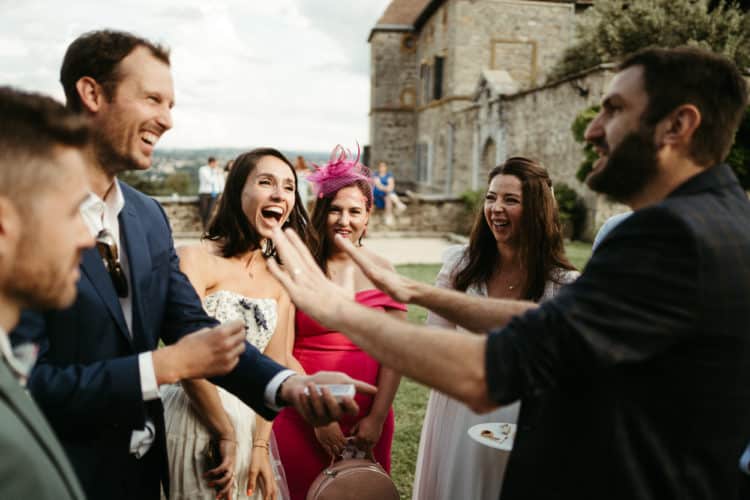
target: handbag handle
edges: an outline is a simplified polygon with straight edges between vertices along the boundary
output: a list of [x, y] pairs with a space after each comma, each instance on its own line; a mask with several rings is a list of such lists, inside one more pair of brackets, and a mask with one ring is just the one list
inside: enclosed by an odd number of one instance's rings
[[[347, 443], [347, 444], [338, 456], [331, 457], [331, 461], [327, 469], [330, 469], [336, 461], [344, 460], [344, 454], [347, 450], [353, 448], [359, 451], [363, 451], [358, 448], [354, 445], [355, 439], [353, 436], [352, 436], [345, 438]], [[365, 458], [370, 460], [375, 463], [378, 463], [374, 456], [372, 448], [365, 450]]]

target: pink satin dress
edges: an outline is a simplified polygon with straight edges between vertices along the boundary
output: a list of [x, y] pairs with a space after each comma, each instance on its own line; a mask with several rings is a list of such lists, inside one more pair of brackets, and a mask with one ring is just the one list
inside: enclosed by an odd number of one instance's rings
[[[354, 378], [376, 385], [380, 367], [378, 363], [341, 333], [324, 327], [298, 309], [295, 320], [296, 331], [293, 354], [308, 374], [323, 370], [344, 372]], [[304, 500], [311, 484], [320, 472], [330, 464], [331, 459], [319, 444], [310, 425], [305, 422], [295, 410], [286, 407], [274, 420], [273, 429], [277, 440], [280, 457], [285, 471], [292, 500]], [[392, 407], [384, 424], [380, 439], [373, 451], [376, 460], [389, 472], [391, 464], [391, 448], [394, 430], [394, 416]], [[355, 299], [359, 304], [382, 310], [393, 309], [406, 312], [406, 307], [378, 290], [365, 290], [356, 294]], [[355, 423], [369, 414], [374, 397], [357, 394], [355, 398], [361, 412], [355, 417], [345, 417], [340, 423], [343, 434], [347, 437]]]

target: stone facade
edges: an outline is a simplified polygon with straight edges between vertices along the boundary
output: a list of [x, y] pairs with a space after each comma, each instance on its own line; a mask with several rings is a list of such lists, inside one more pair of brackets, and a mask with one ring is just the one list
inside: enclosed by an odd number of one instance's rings
[[372, 166], [381, 161], [388, 162], [396, 178], [406, 178], [415, 163], [416, 131], [416, 118], [414, 114], [417, 92], [416, 53], [415, 40], [411, 32], [398, 30], [374, 34], [371, 38], [371, 106], [370, 116], [372, 133], [370, 137], [371, 157]]
[[477, 83], [483, 70], [502, 71], [514, 81], [516, 90], [533, 87], [543, 81], [549, 68], [573, 36], [576, 2], [566, 1], [483, 0], [453, 0], [425, 2], [421, 0], [394, 0], [370, 34], [371, 66], [370, 159], [373, 164], [381, 160], [388, 161], [401, 189], [415, 189], [421, 192], [455, 194], [475, 186], [474, 178], [454, 169], [456, 134], [454, 114], [474, 104]]
[[[616, 211], [574, 178], [582, 157], [581, 146], [574, 141], [570, 129], [572, 121], [580, 111], [600, 100], [612, 70], [605, 67], [556, 83], [542, 86], [548, 70], [571, 42], [574, 35], [576, 9], [584, 2], [503, 0], [447, 0], [429, 2], [412, 22], [412, 32], [399, 23], [401, 31], [393, 32], [377, 24], [370, 36], [372, 63], [371, 159], [388, 161], [395, 173], [399, 190], [411, 189], [424, 194], [441, 194], [448, 197], [484, 187], [488, 171], [509, 156], [527, 156], [538, 160], [549, 169], [554, 182], [566, 182], [583, 197], [590, 212], [584, 236], [591, 238], [605, 215]], [[398, 123], [394, 127], [393, 107], [398, 104], [394, 97], [405, 89], [417, 89], [414, 107], [402, 106]], [[407, 37], [415, 43], [414, 58], [403, 57], [403, 47], [397, 47], [397, 37]], [[440, 89], [436, 88], [436, 78], [440, 78]], [[410, 116], [413, 130], [407, 130], [409, 121]], [[396, 0], [391, 5], [405, 2]]]

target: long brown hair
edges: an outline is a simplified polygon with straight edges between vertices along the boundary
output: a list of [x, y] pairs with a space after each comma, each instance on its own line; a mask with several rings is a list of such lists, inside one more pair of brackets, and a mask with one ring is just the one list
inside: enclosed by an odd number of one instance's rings
[[370, 184], [363, 180], [357, 180], [350, 184], [341, 187], [336, 191], [331, 193], [327, 196], [321, 198], [317, 198], [313, 207], [311, 217], [311, 223], [312, 229], [309, 236], [309, 248], [317, 263], [324, 273], [327, 273], [327, 261], [332, 253], [333, 243], [328, 236], [327, 227], [327, 218], [333, 200], [339, 190], [346, 187], [355, 186], [361, 191], [366, 201], [366, 209], [369, 214], [373, 205], [373, 199], [372, 188]]
[[[512, 157], [502, 164], [492, 169], [488, 177], [488, 185], [497, 175], [511, 175], [519, 179], [522, 185], [522, 212], [519, 251], [520, 263], [526, 275], [521, 287], [523, 299], [537, 301], [542, 297], [547, 280], [559, 280], [555, 269], [575, 270], [574, 266], [570, 263], [565, 255], [561, 228], [556, 204], [551, 188], [552, 184], [546, 169], [533, 160], [521, 157]], [[456, 272], [453, 283], [455, 289], [465, 291], [472, 285], [487, 283], [500, 262], [501, 257], [497, 249], [497, 243], [486, 220], [483, 209], [476, 215], [465, 256], [466, 264]]]
[[226, 258], [232, 257], [260, 247], [262, 237], [255, 227], [249, 222], [242, 209], [242, 193], [248, 177], [263, 157], [270, 156], [277, 158], [287, 164], [294, 176], [295, 186], [295, 205], [285, 225], [294, 229], [304, 242], [308, 242], [308, 233], [309, 221], [297, 187], [297, 175], [291, 163], [281, 152], [272, 148], [258, 148], [242, 154], [235, 159], [226, 181], [224, 190], [220, 198], [216, 213], [210, 221], [204, 237], [209, 240], [218, 242], [222, 256]]

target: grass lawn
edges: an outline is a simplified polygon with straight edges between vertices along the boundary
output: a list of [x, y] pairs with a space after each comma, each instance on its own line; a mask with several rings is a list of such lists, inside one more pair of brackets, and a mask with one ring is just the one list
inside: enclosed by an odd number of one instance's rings
[[[402, 499], [410, 499], [420, 435], [429, 389], [409, 379], [403, 378], [394, 402], [395, 418], [395, 432], [392, 453], [392, 476]], [[440, 269], [441, 265], [402, 265], [396, 267], [399, 273], [427, 283], [434, 283], [435, 278]], [[589, 257], [591, 252], [590, 244], [581, 242], [566, 243], [566, 252], [570, 260], [579, 270], [583, 268]], [[418, 306], [409, 305], [408, 320], [417, 323], [423, 323], [427, 315], [427, 311]]]

